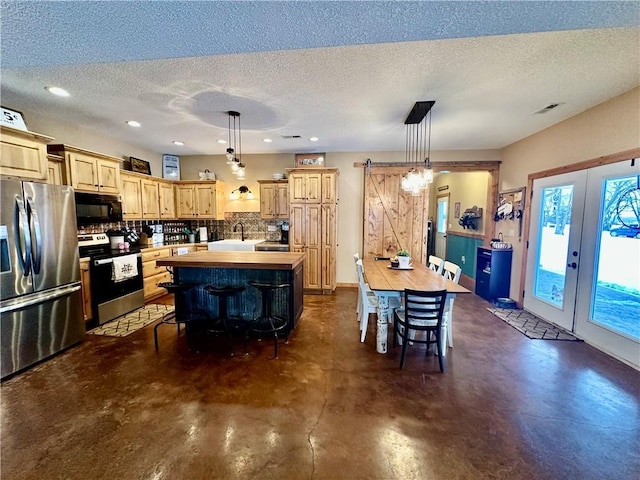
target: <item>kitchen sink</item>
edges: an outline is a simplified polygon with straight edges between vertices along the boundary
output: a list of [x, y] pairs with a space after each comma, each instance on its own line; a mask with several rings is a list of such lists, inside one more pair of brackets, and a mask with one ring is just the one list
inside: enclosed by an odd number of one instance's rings
[[208, 243], [208, 251], [252, 251], [256, 250], [256, 245], [260, 243], [265, 241], [264, 239], [252, 240], [227, 239], [223, 240], [211, 242]]

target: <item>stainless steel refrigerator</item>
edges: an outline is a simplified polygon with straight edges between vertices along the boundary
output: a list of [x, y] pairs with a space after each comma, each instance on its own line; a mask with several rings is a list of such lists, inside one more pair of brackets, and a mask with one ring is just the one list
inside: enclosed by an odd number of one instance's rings
[[71, 187], [12, 180], [0, 180], [0, 336], [1, 340], [0, 361], [0, 378], [6, 377], [81, 341], [85, 330], [83, 317], [74, 192]]

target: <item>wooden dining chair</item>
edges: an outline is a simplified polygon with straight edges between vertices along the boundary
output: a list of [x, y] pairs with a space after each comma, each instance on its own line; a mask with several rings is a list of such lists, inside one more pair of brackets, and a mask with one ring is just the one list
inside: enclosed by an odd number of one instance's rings
[[428, 261], [428, 267], [439, 275], [443, 275], [444, 264], [444, 260], [439, 257], [432, 255], [430, 255]]
[[[400, 368], [404, 368], [405, 357], [408, 344], [422, 343], [427, 345], [427, 353], [430, 345], [435, 343], [439, 363], [440, 371], [444, 372], [444, 357], [441, 340], [443, 316], [447, 295], [446, 290], [436, 291], [424, 291], [404, 289], [404, 308], [394, 311], [394, 322], [393, 345], [396, 346], [399, 337], [402, 341], [402, 350], [400, 362]], [[426, 332], [424, 340], [415, 338], [415, 332]]]
[[[365, 341], [368, 325], [369, 315], [373, 313], [377, 315], [378, 299], [365, 282], [362, 260], [356, 260], [356, 265], [358, 277], [359, 289], [360, 310], [358, 313], [358, 318], [360, 326], [361, 336], [361, 342]], [[393, 310], [400, 307], [400, 302], [398, 298], [393, 297], [389, 299], [389, 308]]]
[[[356, 312], [358, 316], [358, 321], [360, 321], [359, 316], [362, 302], [360, 288], [361, 288], [359, 282], [358, 284], [358, 293], [357, 308]], [[357, 263], [359, 259], [360, 260], [359, 254], [357, 251], [353, 256], [354, 260], [354, 263]], [[368, 284], [367, 287], [368, 289]]]

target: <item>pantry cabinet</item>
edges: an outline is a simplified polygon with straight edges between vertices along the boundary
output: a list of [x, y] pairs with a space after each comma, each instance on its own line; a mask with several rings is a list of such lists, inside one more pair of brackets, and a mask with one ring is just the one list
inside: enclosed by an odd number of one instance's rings
[[305, 253], [304, 270], [304, 288], [308, 290], [320, 290], [325, 293], [334, 291], [336, 287], [337, 225], [337, 204], [338, 198], [337, 183], [338, 169], [301, 168], [289, 170], [289, 209], [290, 231], [289, 235], [291, 251]]
[[57, 144], [47, 146], [48, 153], [62, 156], [65, 160], [65, 168], [69, 175], [69, 182], [76, 190], [91, 193], [120, 194], [120, 166], [123, 160], [69, 145]]
[[8, 177], [13, 177], [31, 180], [39, 180], [46, 181], [48, 177], [47, 144], [54, 138], [33, 132], [25, 131], [1, 125], [0, 126], [0, 175]]
[[269, 220], [285, 220], [289, 218], [289, 185], [287, 180], [258, 180], [260, 187], [260, 210], [261, 218]]
[[512, 249], [493, 249], [485, 247], [478, 247], [476, 258], [476, 274], [475, 293], [485, 299], [491, 301], [497, 298], [508, 298], [510, 289], [510, 280], [512, 256]]

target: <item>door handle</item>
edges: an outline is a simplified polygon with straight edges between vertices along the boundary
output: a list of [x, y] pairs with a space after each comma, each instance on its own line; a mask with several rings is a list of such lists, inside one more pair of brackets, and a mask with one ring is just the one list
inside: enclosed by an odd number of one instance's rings
[[[32, 249], [31, 244], [31, 238], [28, 221], [28, 217], [22, 200], [16, 198], [16, 202], [14, 214], [14, 226], [16, 249], [18, 253], [18, 257], [23, 271], [23, 276], [29, 276], [31, 268], [31, 253]], [[22, 243], [24, 239], [24, 252]]]
[[[42, 238], [41, 229], [37, 212], [32, 206], [30, 201], [26, 198], [27, 208], [27, 214], [30, 222], [28, 226], [33, 233], [33, 238], [35, 245], [35, 253], [33, 261], [34, 274], [39, 274], [41, 269], [42, 249]], [[33, 225], [33, 231], [31, 229]]]
[[576, 269], [577, 267], [577, 263], [575, 262], [571, 262], [573, 263], [567, 264], [567, 267], [572, 267], [570, 268]]

